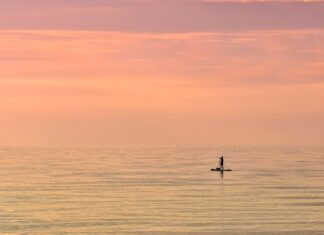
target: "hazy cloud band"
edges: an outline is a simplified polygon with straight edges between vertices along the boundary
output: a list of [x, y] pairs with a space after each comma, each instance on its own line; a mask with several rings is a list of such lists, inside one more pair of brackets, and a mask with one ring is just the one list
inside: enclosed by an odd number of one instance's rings
[[23, 1], [15, 0], [6, 0], [0, 2], [0, 28], [5, 29], [53, 29], [86, 30], [123, 31], [154, 32], [180, 32], [244, 30], [302, 29], [317, 28], [322, 28], [324, 23], [324, 3], [315, 1], [308, 2], [304, 1], [287, 1], [283, 2], [269, 1], [220, 2], [216, 1], [158, 1], [128, 0], [111, 1], [91, 0], [60, 1], [36, 0]]

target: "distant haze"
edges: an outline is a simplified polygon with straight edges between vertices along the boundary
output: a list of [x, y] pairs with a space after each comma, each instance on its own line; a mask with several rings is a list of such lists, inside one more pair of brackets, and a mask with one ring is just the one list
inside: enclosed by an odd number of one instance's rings
[[0, 145], [324, 145], [324, 1], [268, 1], [138, 0], [76, 0], [72, 1], [26, 0], [1, 0], [0, 8]]

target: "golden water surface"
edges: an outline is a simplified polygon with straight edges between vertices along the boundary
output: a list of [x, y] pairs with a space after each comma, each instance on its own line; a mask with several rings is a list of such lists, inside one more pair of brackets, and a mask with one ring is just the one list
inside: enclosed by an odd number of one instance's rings
[[[110, 147], [76, 148], [63, 147], [47, 148], [43, 147], [33, 148], [0, 148], [0, 234], [182, 234], [324, 234], [324, 148], [311, 147], [183, 147]], [[234, 170], [223, 174], [209, 171], [218, 164], [217, 155], [225, 155], [225, 166]]]

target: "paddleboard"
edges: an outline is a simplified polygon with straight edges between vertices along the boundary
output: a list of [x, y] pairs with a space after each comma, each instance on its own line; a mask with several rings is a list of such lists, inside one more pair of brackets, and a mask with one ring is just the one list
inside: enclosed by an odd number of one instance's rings
[[223, 169], [223, 170], [219, 168], [215, 168], [217, 169], [209, 169], [212, 171], [221, 171], [219, 172], [226, 171], [233, 171], [230, 169]]

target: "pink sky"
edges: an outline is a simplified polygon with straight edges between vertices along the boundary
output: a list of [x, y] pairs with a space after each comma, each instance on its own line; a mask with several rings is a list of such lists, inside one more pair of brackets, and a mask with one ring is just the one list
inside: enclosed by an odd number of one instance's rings
[[243, 1], [220, 2], [196, 0], [168, 0], [164, 1], [132, 0], [107, 1], [99, 0], [52, 1], [41, 0], [5, 0], [0, 2], [0, 145], [171, 145], [177, 144], [192, 145], [273, 145], [324, 145], [324, 3], [316, 1], [307, 2], [301, 1]]

